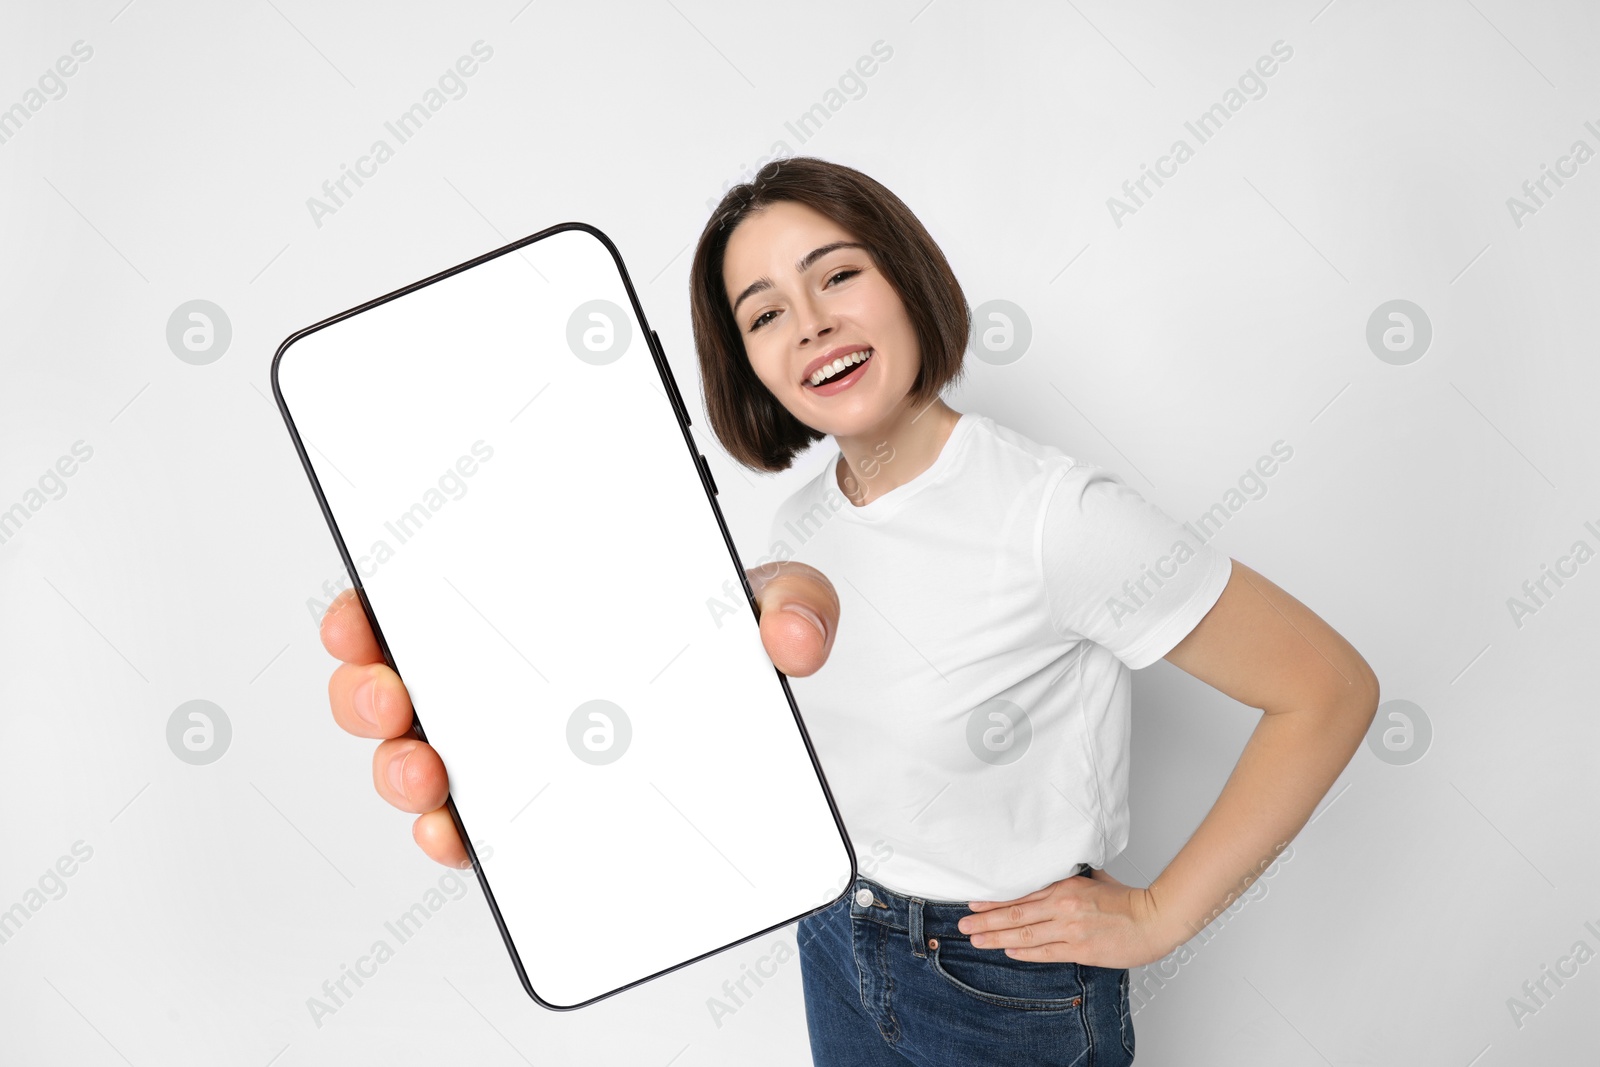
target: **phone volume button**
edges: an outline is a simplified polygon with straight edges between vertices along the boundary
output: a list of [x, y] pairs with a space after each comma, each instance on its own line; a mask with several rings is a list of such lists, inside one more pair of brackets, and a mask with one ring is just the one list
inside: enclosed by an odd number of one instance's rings
[[659, 355], [664, 371], [664, 376], [671, 395], [671, 400], [675, 408], [683, 419], [686, 426], [693, 425], [686, 405], [678, 388], [666, 358], [664, 348], [656, 331], [652, 328], [650, 332], [656, 353]]
[[707, 461], [703, 454], [697, 453], [697, 460], [704, 474], [706, 481], [714, 495], [720, 495]]

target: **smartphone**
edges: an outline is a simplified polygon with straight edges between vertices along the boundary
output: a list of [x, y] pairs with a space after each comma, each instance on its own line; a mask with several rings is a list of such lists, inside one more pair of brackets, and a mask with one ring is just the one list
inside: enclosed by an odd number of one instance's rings
[[614, 243], [593, 226], [573, 221], [552, 227], [294, 332], [272, 359], [272, 392], [385, 659], [405, 682], [416, 712], [412, 733], [435, 747], [450, 776], [449, 807], [522, 987], [538, 1004], [556, 1011], [582, 1007], [793, 922], [838, 900], [856, 875], [854, 853], [788, 685], [761, 645], [755, 600], [720, 507], [710, 466], [693, 441], [691, 417]]

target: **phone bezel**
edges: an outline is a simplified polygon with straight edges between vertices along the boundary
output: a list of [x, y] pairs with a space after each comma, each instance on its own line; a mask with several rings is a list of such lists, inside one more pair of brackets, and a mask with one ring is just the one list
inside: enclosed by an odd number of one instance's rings
[[[619, 273], [687, 449], [720, 530], [753, 617], [759, 620], [759, 612], [743, 565], [716, 497], [708, 466], [695, 444], [690, 429], [690, 417], [656, 334], [649, 324], [619, 250], [606, 234], [590, 224], [574, 221], [554, 225], [290, 333], [274, 354], [270, 373], [272, 393], [387, 665], [402, 677], [362, 584], [361, 577], [333, 515], [278, 383], [280, 360], [294, 343], [328, 326], [556, 234], [577, 229], [591, 234], [608, 250]], [[563, 1006], [543, 999], [532, 987], [515, 944], [505, 924], [471, 838], [451, 796], [445, 802], [523, 988], [538, 1005], [554, 1011], [568, 1011], [586, 1007], [761, 936], [823, 910], [843, 899], [859, 875], [854, 848], [785, 675], [773, 666], [840, 835], [850, 866], [850, 882], [828, 903], [578, 1003]], [[427, 742], [418, 711], [414, 708], [410, 735]]]

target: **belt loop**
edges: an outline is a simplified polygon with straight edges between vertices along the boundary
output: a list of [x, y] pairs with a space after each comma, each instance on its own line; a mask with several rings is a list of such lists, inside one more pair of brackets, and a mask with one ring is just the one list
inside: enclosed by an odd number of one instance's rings
[[927, 954], [923, 937], [924, 932], [923, 921], [923, 899], [911, 897], [908, 904], [908, 920], [909, 934], [913, 954], [919, 958], [925, 958]]

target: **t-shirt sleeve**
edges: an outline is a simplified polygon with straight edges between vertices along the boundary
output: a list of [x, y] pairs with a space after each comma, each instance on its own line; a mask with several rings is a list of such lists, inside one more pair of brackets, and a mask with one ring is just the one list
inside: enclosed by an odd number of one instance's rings
[[1086, 638], [1107, 648], [1131, 669], [1140, 669], [1163, 657], [1196, 627], [1220, 596], [1231, 574], [1232, 562], [1228, 556], [1146, 500], [1110, 469], [1079, 461], [1054, 477], [1047, 487], [1039, 525], [1039, 550], [1051, 623], [1063, 639]]

